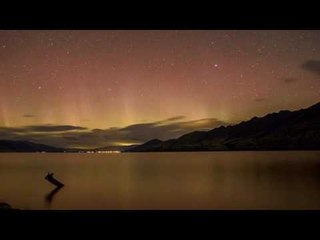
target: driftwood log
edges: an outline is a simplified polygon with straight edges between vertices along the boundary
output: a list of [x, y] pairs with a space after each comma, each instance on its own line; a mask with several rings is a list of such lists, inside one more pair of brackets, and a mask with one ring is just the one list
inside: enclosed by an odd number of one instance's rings
[[64, 186], [64, 184], [59, 181], [55, 178], [53, 177], [53, 173], [48, 173], [46, 177], [45, 178], [46, 180], [54, 185], [58, 188], [60, 188]]

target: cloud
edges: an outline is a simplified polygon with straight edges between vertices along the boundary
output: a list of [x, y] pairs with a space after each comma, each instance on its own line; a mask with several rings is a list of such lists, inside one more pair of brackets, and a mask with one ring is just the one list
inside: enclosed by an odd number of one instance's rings
[[39, 125], [19, 127], [0, 127], [0, 139], [17, 140], [24, 140], [33, 142], [38, 143], [46, 144], [59, 147], [67, 147], [70, 141], [78, 141], [78, 136], [68, 136], [68, 133], [77, 133], [72, 130], [86, 130], [86, 128], [76, 126], [68, 125], [53, 125], [47, 124], [49, 125]]
[[180, 116], [182, 115], [178, 116], [177, 116], [169, 118], [163, 121], [168, 122], [175, 121], [184, 119], [186, 117], [184, 116]]
[[90, 130], [83, 127], [67, 125], [47, 125], [29, 126], [17, 128], [0, 127], [0, 133], [1, 139], [22, 140], [26, 140], [59, 147], [85, 147], [90, 148], [101, 147], [125, 144], [139, 144], [154, 138], [165, 140], [179, 137], [184, 134], [198, 130], [209, 130], [224, 125], [229, 125], [225, 122], [214, 118], [208, 118], [189, 121], [177, 121], [186, 118], [182, 116], [176, 116], [165, 120], [146, 123], [133, 124], [122, 128], [114, 127], [106, 129], [94, 129]]
[[308, 70], [309, 71], [319, 76], [320, 74], [320, 60], [309, 60], [307, 61], [301, 65], [302, 69]]
[[75, 137], [67, 136], [63, 136], [63, 138], [69, 141], [79, 141], [80, 139]]
[[21, 128], [5, 127], [0, 127], [0, 132], [1, 134], [6, 133], [22, 133], [26, 131], [25, 128]]
[[290, 83], [294, 82], [298, 80], [299, 79], [291, 77], [289, 78], [285, 78], [282, 80], [286, 83]]
[[266, 100], [266, 98], [255, 98], [254, 101], [257, 102], [262, 102]]
[[21, 116], [27, 118], [32, 118], [36, 117], [36, 115], [30, 114], [25, 114]]
[[173, 122], [184, 119], [186, 117], [184, 116], [181, 115], [177, 116], [169, 118], [155, 122], [153, 123], [156, 124], [166, 124], [170, 122]]
[[36, 125], [34, 126], [28, 126], [24, 129], [34, 132], [61, 132], [65, 131], [80, 130], [86, 130], [87, 128], [77, 126], [67, 125]]
[[128, 126], [119, 130], [122, 134], [126, 136], [130, 139], [132, 139], [144, 141], [149, 140], [152, 138], [156, 138], [164, 140], [178, 137], [186, 133], [197, 130], [209, 130], [222, 125], [226, 125], [227, 123], [214, 118], [208, 118], [206, 119], [201, 119], [192, 121], [168, 122], [165, 124], [161, 124], [164, 122], [156, 122], [141, 124], [136, 124]]
[[177, 124], [180, 128], [186, 129], [203, 130], [215, 128], [215, 127], [223, 125], [227, 125], [227, 123], [223, 121], [221, 121], [215, 118], [204, 118], [206, 119], [202, 119], [191, 121], [181, 122]]

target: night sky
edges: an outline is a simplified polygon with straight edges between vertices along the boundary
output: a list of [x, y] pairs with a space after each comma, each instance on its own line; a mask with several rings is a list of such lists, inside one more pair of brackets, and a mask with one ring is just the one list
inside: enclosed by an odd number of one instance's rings
[[281, 110], [294, 110], [307, 107], [320, 101], [320, 31], [153, 31], [78, 31], [0, 31], [0, 135], [2, 139], [24, 140], [64, 147], [99, 147], [111, 145], [124, 145], [143, 142], [155, 138], [166, 139], [173, 138], [194, 130], [206, 130], [222, 125], [234, 124], [254, 117]]

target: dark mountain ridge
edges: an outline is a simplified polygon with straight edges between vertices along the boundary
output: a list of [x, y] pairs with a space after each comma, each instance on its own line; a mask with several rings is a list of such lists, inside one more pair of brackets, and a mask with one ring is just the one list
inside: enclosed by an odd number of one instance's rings
[[4, 140], [0, 140], [0, 152], [61, 152], [74, 153], [91, 151], [95, 152], [102, 151], [122, 151], [129, 150], [132, 148], [137, 146], [138, 145], [124, 146], [110, 146], [98, 148], [88, 149], [67, 148], [63, 148], [55, 147], [47, 145], [34, 143], [35, 142], [26, 141]]
[[281, 111], [277, 113], [272, 113], [262, 117], [255, 117], [247, 121], [244, 121], [236, 125], [224, 126], [205, 132], [197, 131], [186, 134], [176, 139], [171, 139], [166, 141], [154, 140], [149, 141], [130, 150], [132, 152], [157, 151], [209, 151], [232, 150], [320, 150], [320, 102], [308, 108], [295, 111]]
[[0, 140], [0, 152], [62, 152], [65, 150], [62, 148], [58, 148], [42, 144], [39, 144], [27, 141], [20, 141], [4, 140]]

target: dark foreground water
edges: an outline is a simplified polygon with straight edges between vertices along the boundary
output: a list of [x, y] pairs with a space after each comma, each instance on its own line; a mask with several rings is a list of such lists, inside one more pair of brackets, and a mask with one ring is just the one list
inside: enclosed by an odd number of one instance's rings
[[[32, 153], [0, 153], [0, 202], [6, 202], [16, 208], [25, 209], [320, 209], [320, 151], [301, 151], [293, 152], [212, 152], [190, 153], [143, 153], [109, 154], [74, 154], [54, 153], [50, 154]], [[65, 187], [58, 191], [43, 178], [49, 170], [53, 172], [57, 178], [65, 183]]]

